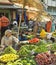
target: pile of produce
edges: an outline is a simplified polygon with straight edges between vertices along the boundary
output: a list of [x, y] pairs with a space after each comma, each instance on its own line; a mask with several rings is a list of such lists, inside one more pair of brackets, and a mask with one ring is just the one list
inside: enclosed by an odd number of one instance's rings
[[[48, 65], [53, 64], [54, 65], [55, 62], [56, 64], [56, 43], [51, 44], [50, 42], [46, 42], [45, 40], [40, 40], [38, 43], [34, 44], [30, 44], [22, 45], [18, 51], [17, 51], [11, 47], [10, 46], [5, 48], [2, 54], [0, 54], [0, 65]], [[46, 52], [50, 51], [49, 50], [51, 51], [55, 51], [51, 54], [50, 52], [50, 54]]]
[[17, 60], [15, 59], [19, 58], [19, 56], [14, 54], [5, 54], [1, 56], [0, 57], [0, 61], [3, 62], [7, 62]]
[[52, 43], [51, 49], [52, 51], [56, 51], [56, 43], [54, 43], [53, 45]]
[[37, 42], [39, 42], [39, 39], [38, 38], [34, 38], [30, 40], [29, 39], [29, 43], [34, 44]]
[[17, 54], [21, 56], [26, 56], [30, 55], [30, 53], [33, 49], [37, 47], [36, 45], [25, 45], [21, 47]]
[[33, 51], [35, 53], [39, 53], [46, 52], [50, 49], [48, 47], [52, 44], [45, 42], [47, 41], [41, 40], [36, 44], [30, 44], [32, 45], [29, 44], [21, 46], [20, 50], [16, 53], [21, 56], [26, 56], [31, 55], [29, 54]]
[[34, 49], [35, 54], [36, 53], [38, 53], [47, 52], [48, 50], [46, 46], [47, 45], [41, 45], [39, 46]]
[[27, 48], [22, 47], [21, 48], [18, 52], [17, 54], [21, 56], [27, 56], [29, 54], [29, 50], [25, 49]]
[[46, 45], [49, 44], [49, 41], [48, 43], [44, 40], [40, 40], [36, 45], [38, 46], [42, 45]]
[[8, 62], [7, 65], [36, 65], [36, 64], [35, 60], [31, 57], [32, 58], [28, 57], [24, 57], [24, 58], [19, 59], [14, 62]]
[[41, 54], [36, 55], [36, 61], [38, 64], [39, 65], [52, 65], [50, 64], [54, 65], [56, 62], [56, 55], [52, 54], [45, 53], [41, 53]]
[[10, 46], [6, 47], [8, 48], [5, 48], [3, 53], [6, 54], [11, 53], [16, 54], [18, 52]]
[[48, 51], [47, 47], [44, 45], [37, 46], [35, 45], [25, 45], [21, 47], [17, 54], [21, 56], [27, 56], [31, 54], [33, 50], [34, 53], [39, 53]]

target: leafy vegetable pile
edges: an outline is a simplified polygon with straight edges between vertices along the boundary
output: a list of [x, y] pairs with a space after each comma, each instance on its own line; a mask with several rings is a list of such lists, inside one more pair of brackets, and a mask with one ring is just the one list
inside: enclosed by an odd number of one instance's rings
[[10, 46], [9, 45], [6, 49], [5, 47], [4, 54], [12, 53], [15, 54], [18, 52], [15, 50]]
[[51, 47], [52, 52], [53, 51], [56, 51], [56, 44], [54, 43]]
[[35, 45], [25, 45], [21, 47], [17, 54], [21, 56], [28, 56], [31, 52], [31, 51], [38, 46]]

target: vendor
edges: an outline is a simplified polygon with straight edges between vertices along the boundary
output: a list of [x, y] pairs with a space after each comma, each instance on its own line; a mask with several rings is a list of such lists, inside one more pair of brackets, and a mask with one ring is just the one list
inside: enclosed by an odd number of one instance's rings
[[1, 41], [1, 46], [3, 49], [8, 46], [13, 46], [11, 47], [15, 48], [15, 43], [19, 44], [19, 40], [15, 37], [13, 36], [11, 30], [10, 31], [9, 29], [5, 31], [5, 35], [3, 37]]

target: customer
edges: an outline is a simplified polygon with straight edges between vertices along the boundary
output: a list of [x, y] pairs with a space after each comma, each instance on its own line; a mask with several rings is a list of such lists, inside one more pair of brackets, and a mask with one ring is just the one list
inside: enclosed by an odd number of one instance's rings
[[54, 32], [55, 30], [55, 21], [53, 21], [52, 24], [51, 32]]
[[19, 40], [17, 38], [13, 36], [11, 30], [10, 31], [9, 29], [5, 31], [5, 34], [2, 38], [1, 42], [1, 46], [3, 49], [8, 46], [13, 46], [11, 47], [15, 48], [15, 43], [19, 44]]
[[49, 34], [51, 32], [52, 22], [53, 21], [48, 21], [46, 25], [46, 30]]
[[31, 18], [29, 21], [29, 28], [33, 28], [34, 22]]
[[8, 18], [4, 15], [1, 15], [0, 20], [1, 26], [0, 24], [1, 30], [1, 34], [2, 32], [1, 37], [3, 37], [5, 30], [9, 29], [10, 22]]
[[14, 21], [13, 24], [13, 29], [12, 27], [13, 35], [16, 37], [18, 37], [18, 26], [17, 21]]

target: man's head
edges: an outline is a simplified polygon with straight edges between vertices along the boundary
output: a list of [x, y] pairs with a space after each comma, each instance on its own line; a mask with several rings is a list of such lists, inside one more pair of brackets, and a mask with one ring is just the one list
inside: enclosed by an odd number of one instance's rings
[[5, 35], [8, 37], [10, 37], [12, 35], [12, 31], [9, 29], [5, 31]]
[[13, 25], [16, 26], [18, 25], [16, 20], [15, 22], [14, 20]]

